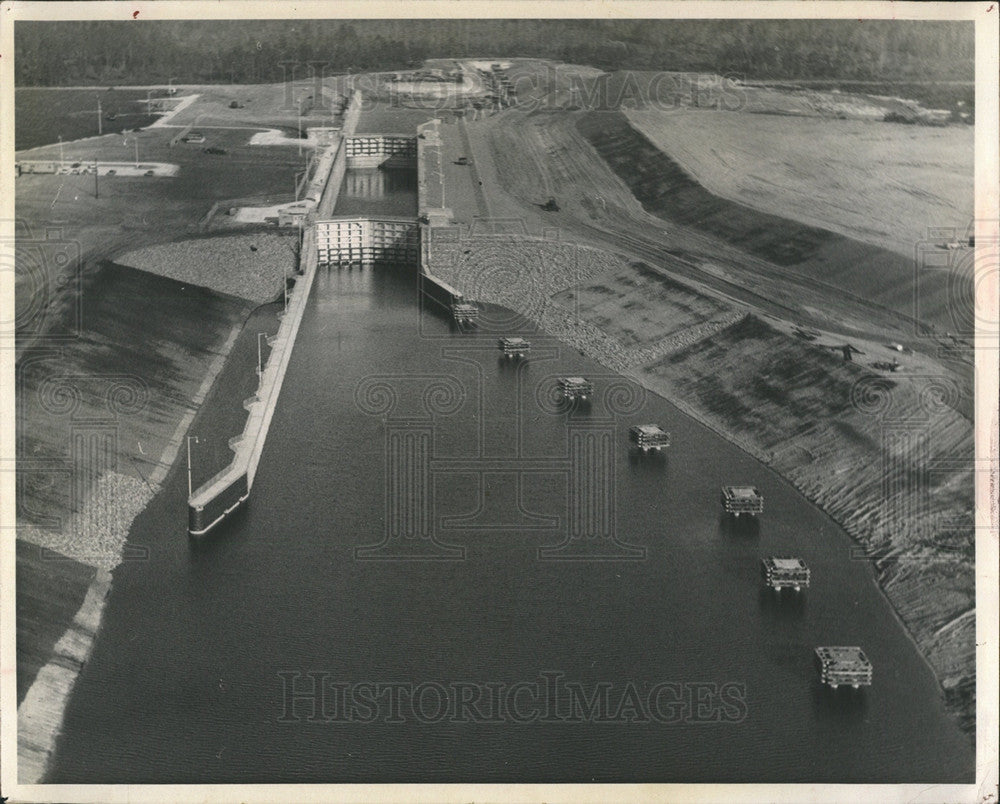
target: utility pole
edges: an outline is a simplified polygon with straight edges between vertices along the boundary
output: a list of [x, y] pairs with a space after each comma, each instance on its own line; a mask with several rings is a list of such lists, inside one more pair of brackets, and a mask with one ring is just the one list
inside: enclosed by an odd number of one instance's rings
[[99, 198], [98, 172], [98, 163], [96, 155], [94, 158], [94, 165], [95, 187], [95, 199]]
[[64, 161], [63, 144], [62, 139], [60, 134], [59, 137], [60, 161], [60, 168], [62, 169], [64, 166]]
[[97, 105], [98, 129], [98, 135], [101, 135], [103, 133], [102, 124], [102, 115], [101, 102], [98, 96]]

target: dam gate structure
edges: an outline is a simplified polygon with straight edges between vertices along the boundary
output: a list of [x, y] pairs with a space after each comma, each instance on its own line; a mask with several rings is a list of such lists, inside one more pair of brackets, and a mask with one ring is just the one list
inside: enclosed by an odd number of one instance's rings
[[382, 262], [417, 265], [420, 258], [420, 231], [416, 219], [386, 216], [377, 218], [365, 217], [337, 217], [316, 222], [316, 244], [318, 265], [325, 266], [362, 265]]
[[389, 167], [406, 167], [415, 168], [417, 161], [417, 143], [415, 135], [389, 134], [370, 134], [346, 137], [344, 143], [345, 155], [348, 167], [354, 168]]

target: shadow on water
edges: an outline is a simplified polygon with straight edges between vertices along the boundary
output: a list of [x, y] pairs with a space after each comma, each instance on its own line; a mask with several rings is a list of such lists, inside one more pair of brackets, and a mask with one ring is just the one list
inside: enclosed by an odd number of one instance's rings
[[500, 373], [504, 374], [517, 375], [518, 372], [527, 370], [529, 362], [527, 358], [515, 356], [510, 357], [500, 354], [497, 359], [497, 366]]
[[245, 503], [222, 522], [207, 533], [201, 536], [188, 536], [189, 548], [189, 555], [194, 563], [200, 562], [202, 558], [212, 556], [237, 541], [242, 531], [242, 526], [246, 519], [248, 503]]
[[719, 531], [722, 536], [733, 538], [748, 538], [746, 539], [758, 538], [760, 534], [760, 524], [758, 518], [754, 516], [746, 516], [738, 517], [727, 514], [721, 514], [719, 518]]
[[781, 620], [792, 620], [799, 619], [804, 615], [806, 604], [806, 597], [804, 593], [786, 589], [778, 591], [768, 586], [761, 586], [758, 595], [759, 609], [768, 616]]
[[668, 468], [669, 464], [668, 455], [666, 451], [651, 450], [647, 452], [637, 448], [629, 448], [627, 453], [629, 468], [637, 474], [660, 474]]
[[812, 687], [811, 694], [813, 709], [818, 719], [829, 721], [852, 723], [862, 721], [867, 717], [869, 705], [867, 689], [861, 688], [856, 690], [850, 687], [840, 687], [833, 689], [817, 680]]

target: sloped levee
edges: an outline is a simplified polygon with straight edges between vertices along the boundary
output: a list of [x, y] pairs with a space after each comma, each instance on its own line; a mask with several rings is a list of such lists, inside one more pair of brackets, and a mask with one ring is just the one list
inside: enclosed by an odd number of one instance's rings
[[956, 328], [948, 300], [972, 298], [971, 289], [967, 294], [955, 285], [966, 280], [939, 270], [921, 272], [919, 279], [920, 307], [915, 311], [914, 297], [915, 261], [890, 250], [872, 246], [830, 231], [770, 214], [712, 194], [634, 127], [622, 113], [592, 112], [579, 116], [577, 129], [637, 198], [645, 210], [665, 220], [702, 231], [759, 258], [842, 292], [861, 295], [909, 319], [918, 311], [920, 322], [946, 331]]

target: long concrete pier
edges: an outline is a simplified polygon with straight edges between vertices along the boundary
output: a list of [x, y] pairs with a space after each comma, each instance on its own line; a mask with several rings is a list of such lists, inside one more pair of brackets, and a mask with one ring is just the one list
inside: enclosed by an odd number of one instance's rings
[[[312, 285], [318, 263], [315, 217], [311, 214], [306, 220], [299, 262], [302, 273], [289, 295], [287, 308], [276, 335], [268, 340], [271, 351], [261, 374], [257, 393], [243, 403], [249, 414], [242, 433], [229, 440], [235, 456], [230, 464], [194, 491], [188, 498], [189, 534], [193, 536], [204, 535], [225, 520], [248, 500], [285, 374]], [[342, 136], [320, 161], [320, 168], [327, 173], [317, 212], [335, 205], [344, 173], [346, 136]], [[349, 126], [346, 122], [344, 133], [352, 132], [356, 121], [360, 96], [355, 94], [349, 110], [353, 116]]]
[[290, 294], [287, 309], [277, 334], [268, 340], [271, 350], [260, 377], [258, 391], [244, 403], [249, 413], [243, 432], [229, 441], [235, 455], [229, 466], [200, 486], [189, 498], [189, 534], [196, 536], [204, 535], [230, 515], [248, 499], [295, 340], [312, 285], [317, 265], [314, 229], [306, 229], [301, 255], [304, 271]]

